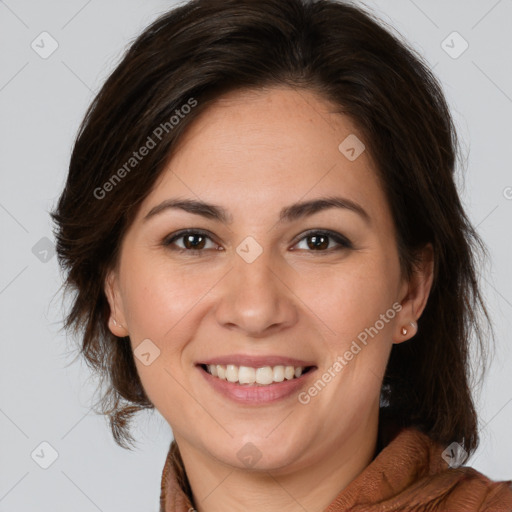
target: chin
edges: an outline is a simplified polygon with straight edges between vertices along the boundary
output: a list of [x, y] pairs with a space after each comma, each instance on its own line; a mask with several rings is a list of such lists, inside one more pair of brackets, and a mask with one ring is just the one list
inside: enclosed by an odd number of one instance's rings
[[224, 446], [218, 447], [217, 453], [213, 454], [217, 459], [228, 465], [241, 469], [257, 471], [275, 471], [286, 468], [294, 464], [300, 457], [303, 453], [303, 443], [291, 443], [290, 438], [282, 439], [276, 437], [268, 436], [243, 435], [241, 439], [236, 437]]

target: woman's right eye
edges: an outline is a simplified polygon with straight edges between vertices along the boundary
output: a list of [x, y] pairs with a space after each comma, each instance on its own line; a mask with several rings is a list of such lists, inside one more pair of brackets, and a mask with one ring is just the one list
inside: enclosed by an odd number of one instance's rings
[[[181, 252], [203, 252], [204, 249], [214, 249], [219, 250], [215, 247], [206, 247], [208, 239], [213, 243], [211, 238], [205, 231], [189, 230], [185, 230], [166, 237], [161, 244], [163, 245], [171, 250]], [[182, 242], [182, 246], [175, 247], [178, 241]]]

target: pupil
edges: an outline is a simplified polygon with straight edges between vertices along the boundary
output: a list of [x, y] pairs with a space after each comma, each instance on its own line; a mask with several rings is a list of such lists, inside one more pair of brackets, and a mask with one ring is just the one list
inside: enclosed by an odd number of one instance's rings
[[[204, 237], [201, 235], [187, 235], [185, 238], [185, 247], [190, 248], [196, 249], [204, 247]], [[203, 239], [203, 240], [197, 243], [193, 242], [194, 238], [199, 238]]]
[[328, 247], [328, 239], [329, 238], [324, 235], [316, 236], [317, 235], [313, 235], [309, 237], [312, 241], [311, 245], [308, 243], [309, 247], [315, 249], [323, 248], [324, 249]]

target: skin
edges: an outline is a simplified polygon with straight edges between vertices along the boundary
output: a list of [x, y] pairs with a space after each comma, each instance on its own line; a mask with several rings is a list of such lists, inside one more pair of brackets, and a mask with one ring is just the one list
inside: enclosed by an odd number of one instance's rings
[[[161, 354], [147, 367], [136, 357], [137, 369], [148, 397], [171, 426], [180, 449], [198, 512], [234, 510], [257, 511], [322, 511], [371, 461], [375, 454], [381, 382], [392, 346], [413, 337], [417, 330], [408, 324], [421, 316], [432, 285], [432, 247], [425, 247], [422, 263], [409, 281], [401, 277], [393, 219], [368, 150], [352, 162], [337, 149], [341, 141], [358, 130], [348, 117], [334, 112], [333, 106], [312, 92], [278, 87], [259, 91], [237, 91], [218, 100], [189, 127], [176, 152], [138, 212], [122, 242], [120, 258], [104, 284], [112, 312], [109, 328], [118, 336], [129, 336], [134, 349], [147, 338], [159, 348]], [[194, 365], [205, 358], [236, 353], [289, 356], [316, 362], [316, 380], [343, 354], [362, 331], [375, 323], [396, 302], [403, 307], [306, 406], [295, 396], [257, 407], [236, 404], [210, 388]], [[277, 223], [280, 209], [293, 203], [336, 194], [358, 203], [369, 214], [370, 222], [350, 209], [330, 208], [290, 222]], [[168, 209], [143, 221], [148, 212], [163, 201], [175, 197], [201, 200], [224, 207], [233, 218], [229, 224], [178, 209]], [[181, 229], [202, 229], [210, 233], [201, 252], [178, 252], [162, 240]], [[323, 248], [315, 250], [305, 232], [312, 229], [329, 229], [349, 239], [353, 247], [347, 249], [330, 237]], [[264, 251], [254, 262], [248, 264], [235, 250], [248, 235], [254, 238]], [[255, 444], [262, 458], [250, 469], [236, 454], [248, 442]], [[175, 241], [174, 248], [185, 248], [183, 237]], [[407, 336], [400, 333], [403, 326], [408, 326]]]

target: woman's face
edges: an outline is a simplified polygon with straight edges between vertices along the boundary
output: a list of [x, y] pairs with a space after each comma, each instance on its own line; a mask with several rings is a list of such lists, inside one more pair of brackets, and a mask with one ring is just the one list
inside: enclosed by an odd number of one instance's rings
[[[118, 267], [107, 279], [106, 290], [117, 325], [109, 323], [114, 334], [130, 337], [138, 372], [148, 397], [171, 426], [180, 447], [238, 468], [251, 467], [284, 471], [325, 458], [342, 449], [347, 458], [357, 453], [358, 445], [376, 434], [381, 384], [391, 346], [416, 334], [401, 335], [400, 328], [419, 317], [429, 292], [429, 280], [421, 275], [415, 283], [402, 281], [391, 214], [367, 150], [361, 144], [354, 125], [311, 92], [276, 87], [265, 91], [231, 93], [211, 106], [189, 127], [177, 152], [142, 205], [123, 241]], [[171, 205], [171, 201], [189, 202], [190, 208]], [[311, 368], [296, 379], [296, 367]], [[213, 377], [204, 370], [207, 363], [214, 364]], [[224, 367], [228, 379], [220, 379]]]

